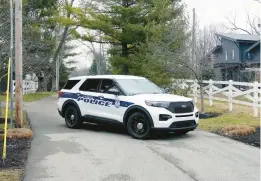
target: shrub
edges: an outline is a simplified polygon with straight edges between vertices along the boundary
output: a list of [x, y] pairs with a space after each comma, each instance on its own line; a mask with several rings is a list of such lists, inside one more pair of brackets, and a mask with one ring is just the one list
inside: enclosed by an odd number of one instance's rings
[[256, 128], [250, 126], [242, 125], [230, 125], [232, 126], [227, 126], [221, 129], [221, 131], [224, 135], [231, 136], [246, 136], [252, 134], [256, 131]]
[[[17, 128], [13, 129], [8, 129], [7, 132], [7, 138], [12, 139], [31, 139], [33, 137], [33, 133], [31, 129], [25, 128]], [[5, 137], [4, 136], [2, 133], [1, 138]]]
[[179, 95], [183, 96], [188, 97], [189, 91], [189, 89], [174, 89], [173, 92], [173, 94]]

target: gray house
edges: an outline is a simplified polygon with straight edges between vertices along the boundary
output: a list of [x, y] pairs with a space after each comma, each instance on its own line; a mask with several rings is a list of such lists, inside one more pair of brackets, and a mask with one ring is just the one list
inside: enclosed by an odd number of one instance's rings
[[238, 34], [225, 33], [221, 34], [217, 34], [221, 43], [218, 45], [211, 51], [213, 63], [212, 64], [215, 71], [215, 75], [217, 80], [231, 80], [245, 82], [254, 81], [259, 76], [260, 70], [259, 72], [260, 64], [260, 36], [258, 35]]

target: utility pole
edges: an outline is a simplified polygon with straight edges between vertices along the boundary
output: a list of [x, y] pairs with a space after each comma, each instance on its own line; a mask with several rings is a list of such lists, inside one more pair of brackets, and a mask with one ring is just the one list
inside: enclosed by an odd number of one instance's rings
[[[59, 91], [59, 75], [60, 61], [60, 56], [59, 53], [56, 59], [56, 78], [55, 76], [56, 80], [56, 91]], [[58, 25], [57, 24], [56, 35], [56, 49], [59, 45], [59, 37], [60, 29]]]
[[59, 60], [60, 62], [60, 58], [59, 53], [56, 60], [56, 91], [59, 91], [59, 71], [60, 65]]
[[15, 97], [15, 104], [16, 110], [15, 114], [16, 126], [19, 128], [21, 128], [23, 123], [23, 90], [22, 86], [23, 82], [23, 74], [22, 70], [23, 66], [22, 57], [22, 0], [16, 0], [15, 9], [15, 76], [16, 80]]
[[11, 104], [10, 115], [11, 113], [10, 118], [10, 128], [14, 127], [13, 126], [13, 100], [14, 96], [13, 91], [13, 71], [14, 73], [13, 68], [13, 0], [10, 0], [10, 53], [9, 51], [10, 55], [9, 54], [10, 58], [10, 74], [11, 72], [10, 78], [11, 82], [10, 80], [10, 85], [11, 99], [10, 97]]
[[195, 8], [193, 8], [193, 20], [192, 35], [192, 63], [191, 61], [193, 69], [197, 72], [195, 73], [199, 73], [197, 71], [197, 65], [195, 53], [196, 46], [195, 31]]

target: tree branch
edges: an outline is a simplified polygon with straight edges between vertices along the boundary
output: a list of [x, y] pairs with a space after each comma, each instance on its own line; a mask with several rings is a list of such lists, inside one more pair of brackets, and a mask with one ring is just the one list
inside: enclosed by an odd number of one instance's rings
[[[62, 47], [64, 44], [66, 40], [67, 35], [69, 30], [69, 26], [67, 26], [69, 25], [65, 26], [62, 36], [61, 40], [57, 48], [53, 57], [53, 61], [55, 65], [58, 56], [62, 48]], [[71, 12], [69, 11], [67, 11], [67, 18], [70, 18], [71, 14]], [[72, 6], [74, 2], [74, 0], [71, 0], [70, 6]], [[66, 1], [66, 4], [68, 4], [68, 1]]]
[[237, 26], [236, 23], [236, 21], [234, 17], [233, 21], [228, 18], [226, 18], [228, 22], [232, 25], [232, 28], [230, 29], [236, 30], [240, 30], [248, 34], [253, 34], [247, 30]]

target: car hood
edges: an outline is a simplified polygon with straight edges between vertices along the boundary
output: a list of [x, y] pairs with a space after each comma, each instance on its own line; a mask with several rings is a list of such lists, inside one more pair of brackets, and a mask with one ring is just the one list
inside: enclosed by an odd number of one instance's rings
[[192, 99], [187, 97], [177, 95], [169, 94], [137, 94], [139, 95], [134, 95], [135, 98], [144, 100], [153, 101], [160, 101], [175, 102], [192, 101]]

